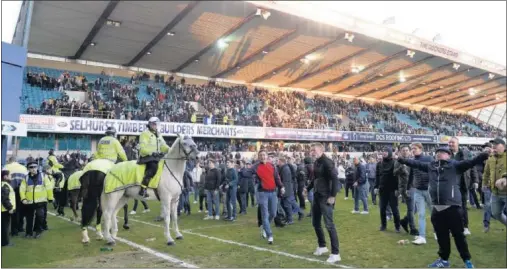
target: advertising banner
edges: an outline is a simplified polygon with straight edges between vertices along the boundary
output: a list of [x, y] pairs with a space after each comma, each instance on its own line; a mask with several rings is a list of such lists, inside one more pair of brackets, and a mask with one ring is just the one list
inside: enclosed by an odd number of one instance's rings
[[27, 136], [27, 125], [22, 123], [7, 121], [2, 121], [2, 135], [10, 136], [25, 137]]

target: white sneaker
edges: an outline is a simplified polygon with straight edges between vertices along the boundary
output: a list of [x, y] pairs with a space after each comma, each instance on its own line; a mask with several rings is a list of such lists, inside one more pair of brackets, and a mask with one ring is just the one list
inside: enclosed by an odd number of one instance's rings
[[150, 211], [150, 209], [147, 209], [143, 210], [143, 213], [149, 213]]
[[203, 220], [212, 220], [213, 218], [213, 216], [207, 216], [209, 215], [205, 216]]
[[348, 200], [348, 197], [345, 197], [344, 200]]
[[327, 260], [326, 261], [326, 262], [330, 263], [334, 263], [342, 261], [341, 260], [340, 254], [331, 254]]
[[137, 212], [132, 210], [130, 213], [130, 215], [135, 215], [136, 213]]
[[270, 236], [268, 239], [268, 244], [273, 244], [273, 236]]
[[467, 228], [464, 229], [464, 234], [465, 236], [470, 235], [471, 235], [471, 233], [469, 229]]
[[317, 248], [313, 254], [313, 255], [318, 256], [320, 256], [328, 252], [328, 251], [327, 247], [317, 247]]
[[411, 242], [416, 245], [421, 245], [426, 244], [426, 239], [424, 237], [418, 236], [417, 236], [414, 241]]
[[215, 218], [215, 220], [220, 220], [220, 216], [216, 215]]
[[267, 236], [267, 235], [262, 225], [260, 228], [260, 233], [262, 238], [266, 238]]
[[197, 204], [197, 201], [194, 201], [193, 204]]
[[365, 214], [369, 214], [369, 211], [361, 211], [360, 214], [367, 215]]
[[361, 212], [354, 210], [352, 210], [351, 213], [354, 214], [358, 214]]
[[438, 238], [435, 232], [434, 235], [434, 239], [437, 240], [438, 240]]

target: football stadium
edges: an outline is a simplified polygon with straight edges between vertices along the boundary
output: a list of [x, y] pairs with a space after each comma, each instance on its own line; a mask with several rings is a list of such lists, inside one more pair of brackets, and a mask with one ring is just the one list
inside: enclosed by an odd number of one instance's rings
[[435, 268], [458, 267], [505, 268], [507, 264], [506, 68], [500, 64], [426, 38], [389, 27], [392, 18], [378, 24], [329, 9], [319, 9], [309, 1], [22, 1], [11, 45], [2, 41], [2, 268], [100, 267], [275, 268], [330, 267]]

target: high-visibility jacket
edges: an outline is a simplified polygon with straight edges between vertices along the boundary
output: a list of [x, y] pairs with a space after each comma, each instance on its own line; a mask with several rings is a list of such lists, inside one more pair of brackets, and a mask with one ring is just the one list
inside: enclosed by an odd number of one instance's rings
[[84, 173], [84, 171], [75, 171], [68, 179], [67, 188], [70, 192], [70, 190], [75, 190], [80, 189], [81, 185], [80, 179], [81, 177]]
[[21, 201], [26, 200], [30, 204], [46, 202], [49, 200], [53, 200], [53, 187], [50, 181], [49, 176], [39, 173], [32, 177], [28, 176], [26, 180], [22, 181], [20, 187], [20, 195]]
[[18, 189], [20, 185], [22, 180], [25, 180], [28, 174], [28, 171], [26, 167], [16, 162], [13, 162], [6, 165], [5, 165], [4, 169], [9, 171], [11, 176], [11, 180], [10, 184], [14, 189]]
[[[53, 188], [58, 188], [63, 189], [65, 184], [65, 180], [66, 180], [65, 176], [62, 172], [56, 171], [58, 172], [53, 172], [53, 174], [49, 175], [45, 175], [49, 177], [53, 184]], [[61, 174], [61, 178], [57, 183], [57, 180], [55, 176], [54, 176], [56, 173]]]
[[97, 159], [90, 162], [84, 167], [83, 172], [84, 173], [88, 171], [100, 171], [104, 173], [105, 174], [107, 174], [109, 171], [115, 164], [109, 160], [105, 159]]
[[115, 137], [109, 136], [105, 136], [99, 140], [97, 148], [97, 152], [94, 154], [96, 159], [107, 159], [115, 163], [118, 157], [123, 161], [127, 161], [127, 157], [125, 152], [119, 141]]
[[149, 130], [145, 130], [140, 136], [139, 140], [140, 152], [140, 157], [144, 157], [152, 155], [154, 153], [166, 153], [169, 151], [169, 147], [166, 143], [162, 136], [159, 134], [155, 134]]
[[58, 162], [57, 157], [53, 155], [49, 155], [47, 159], [48, 160], [48, 164], [50, 165], [52, 169], [60, 171], [58, 170], [64, 167], [64, 166]]
[[[14, 189], [12, 187], [8, 182], [4, 181], [2, 181], [1, 185], [2, 191], [2, 193], [4, 188], [8, 188], [9, 190], [8, 196], [7, 198], [12, 206], [12, 209], [16, 209], [16, 202]], [[1, 212], [4, 212], [9, 211], [4, 206], [2, 201]], [[4, 199], [2, 196], [2, 200]], [[3, 193], [2, 194], [3, 196]]]

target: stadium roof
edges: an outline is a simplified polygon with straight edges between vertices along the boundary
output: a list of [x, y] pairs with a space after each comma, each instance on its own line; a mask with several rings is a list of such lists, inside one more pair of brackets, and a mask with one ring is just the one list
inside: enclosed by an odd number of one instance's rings
[[[395, 32], [384, 27], [345, 17], [335, 16], [322, 16], [326, 22], [305, 15], [284, 5], [282, 1], [232, 1], [228, 2], [208, 1], [199, 2], [195, 1], [33, 1], [33, 11], [28, 40], [28, 51], [33, 53], [160, 70], [253, 83], [305, 89], [315, 92], [326, 92], [341, 96], [367, 98], [452, 110], [470, 111], [506, 102], [505, 67], [472, 56], [454, 49], [413, 36]], [[18, 35], [27, 17], [28, 6], [24, 3], [16, 31]]]

